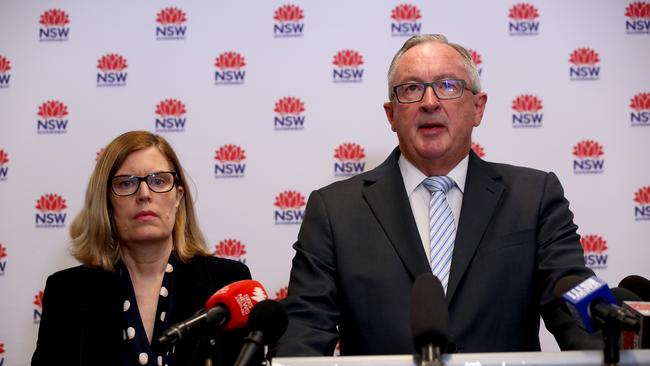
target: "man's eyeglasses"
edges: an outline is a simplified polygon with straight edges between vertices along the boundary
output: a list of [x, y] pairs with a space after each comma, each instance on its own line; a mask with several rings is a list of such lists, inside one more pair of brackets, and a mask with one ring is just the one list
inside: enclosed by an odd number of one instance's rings
[[456, 79], [441, 79], [429, 83], [421, 82], [414, 82], [401, 84], [393, 87], [394, 94], [398, 101], [403, 104], [420, 102], [423, 98], [426, 91], [427, 87], [431, 87], [437, 98], [441, 100], [452, 99], [462, 97], [466, 84], [464, 80]]
[[150, 190], [157, 193], [165, 193], [171, 191], [178, 179], [177, 172], [156, 172], [145, 176], [132, 176], [126, 175], [114, 176], [110, 181], [110, 186], [114, 194], [118, 196], [127, 196], [135, 194], [138, 191], [142, 181], [145, 182]]

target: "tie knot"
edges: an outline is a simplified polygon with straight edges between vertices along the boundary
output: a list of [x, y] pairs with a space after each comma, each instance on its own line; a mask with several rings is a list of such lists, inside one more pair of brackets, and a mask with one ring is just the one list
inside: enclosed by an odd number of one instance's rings
[[454, 185], [453, 179], [447, 176], [430, 176], [425, 179], [422, 184], [432, 193], [437, 192], [443, 192], [445, 195]]

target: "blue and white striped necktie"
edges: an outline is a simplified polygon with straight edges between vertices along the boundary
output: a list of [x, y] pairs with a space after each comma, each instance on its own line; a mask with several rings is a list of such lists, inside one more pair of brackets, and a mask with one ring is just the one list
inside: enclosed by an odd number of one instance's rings
[[430, 229], [430, 248], [431, 268], [434, 275], [440, 280], [446, 293], [448, 283], [455, 238], [456, 228], [452, 211], [445, 194], [455, 185], [454, 180], [446, 176], [432, 176], [425, 179], [422, 184], [431, 192], [431, 197], [429, 207]]

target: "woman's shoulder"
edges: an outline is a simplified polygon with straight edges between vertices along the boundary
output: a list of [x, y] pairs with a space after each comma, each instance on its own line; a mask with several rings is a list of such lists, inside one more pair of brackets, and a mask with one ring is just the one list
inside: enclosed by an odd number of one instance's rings
[[195, 256], [191, 262], [195, 265], [204, 265], [211, 274], [222, 278], [226, 277], [234, 281], [247, 279], [251, 278], [250, 270], [244, 263], [229, 259], [211, 256]]
[[98, 268], [94, 268], [81, 265], [68, 268], [55, 272], [48, 277], [48, 282], [61, 283], [65, 284], [72, 283], [79, 283], [95, 281], [99, 278], [105, 278], [109, 277], [114, 273]]

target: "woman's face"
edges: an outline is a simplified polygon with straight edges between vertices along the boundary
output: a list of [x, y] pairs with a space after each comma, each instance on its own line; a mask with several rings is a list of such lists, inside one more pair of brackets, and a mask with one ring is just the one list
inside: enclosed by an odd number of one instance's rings
[[[145, 181], [140, 181], [137, 192], [127, 196], [117, 196], [111, 189], [110, 198], [113, 209], [113, 217], [116, 231], [123, 245], [129, 245], [138, 243], [149, 244], [159, 243], [172, 245], [172, 231], [174, 227], [176, 213], [183, 195], [183, 187], [177, 186], [164, 193], [157, 193], [151, 190]], [[115, 172], [114, 176], [138, 176], [143, 177], [153, 173], [174, 171], [172, 166], [160, 151], [155, 147], [150, 147], [145, 149], [132, 152]]]

